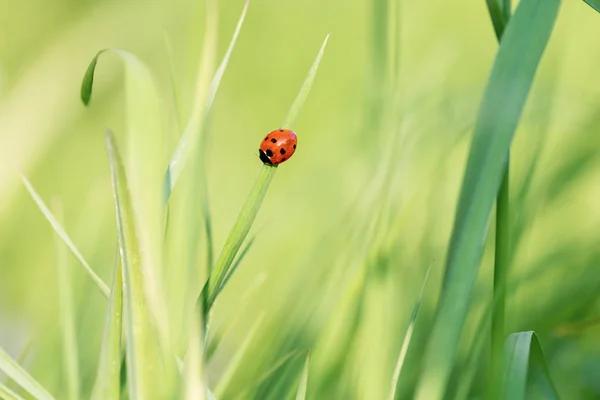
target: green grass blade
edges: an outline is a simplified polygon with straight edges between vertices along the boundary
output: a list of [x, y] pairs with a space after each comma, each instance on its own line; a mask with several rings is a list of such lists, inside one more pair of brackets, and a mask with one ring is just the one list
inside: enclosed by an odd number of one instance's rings
[[[263, 165], [262, 169], [250, 194], [240, 212], [233, 228], [230, 233], [206, 285], [204, 287], [198, 301], [203, 301], [205, 313], [209, 312], [218, 294], [223, 288], [223, 284], [229, 274], [230, 268], [257, 215], [269, 185], [277, 169], [276, 166]], [[296, 120], [312, 86], [329, 37], [327, 35], [309, 71], [297, 96], [289, 110], [282, 126], [290, 127]]]
[[109, 291], [108, 287], [99, 276], [95, 273], [59, 222], [35, 190], [27, 178], [21, 173], [21, 178], [30, 195], [44, 216], [50, 224], [56, 233], [67, 246], [75, 256], [83, 267], [87, 274], [89, 275], [105, 297], [109, 298]]
[[328, 34], [325, 38], [317, 55], [293, 103], [284, 119], [281, 127], [288, 129], [292, 129], [310, 92], [326, 47], [330, 34]]
[[138, 236], [135, 227], [135, 218], [124, 166], [114, 138], [111, 132], [106, 133], [106, 142], [111, 170], [111, 178], [116, 211], [120, 257], [123, 271], [123, 309], [126, 346], [127, 370], [127, 381], [129, 388], [129, 395], [131, 399], [155, 399], [164, 398], [164, 386], [166, 377], [160, 367], [162, 362], [158, 347], [159, 343], [156, 329], [145, 293]]
[[205, 287], [204, 294], [201, 296], [206, 296], [206, 312], [208, 312], [214, 303], [218, 294], [223, 287], [223, 283], [227, 276], [231, 265], [250, 229], [257, 215], [270, 183], [274, 176], [278, 168], [264, 164], [250, 194], [243, 206], [222, 250], [211, 275]]
[[6, 386], [4, 384], [0, 383], [0, 399], [7, 400], [24, 400], [23, 398]]
[[219, 295], [221, 291], [226, 285], [241, 263], [248, 252], [252, 246], [256, 237], [255, 236], [250, 238], [240, 252], [239, 256], [235, 259], [224, 280], [220, 287], [216, 292], [215, 297]]
[[491, 17], [496, 36], [498, 38], [500, 38], [508, 22], [510, 14], [510, 0], [486, 0], [487, 5], [490, 16]]
[[476, 278], [483, 250], [489, 217], [506, 167], [511, 142], [539, 63], [553, 28], [561, 0], [522, 0], [504, 33], [480, 108], [458, 203], [446, 266], [446, 271], [438, 309], [425, 358], [424, 369], [416, 393], [416, 398], [420, 400], [438, 399], [443, 397], [469, 307], [471, 291]]
[[163, 37], [165, 46], [166, 56], [168, 63], [169, 77], [169, 81], [171, 92], [171, 96], [173, 104], [174, 114], [175, 127], [178, 133], [181, 131], [182, 121], [181, 109], [180, 105], [177, 81], [176, 76], [174, 63], [172, 46], [170, 38], [168, 33], [166, 29], [163, 32]]
[[307, 355], [305, 363], [296, 396], [296, 400], [305, 400], [306, 398], [308, 379], [309, 366], [310, 358], [310, 349]]
[[104, 329], [102, 346], [100, 356], [100, 360], [96, 377], [91, 397], [92, 400], [118, 400], [120, 395], [120, 388], [121, 344], [122, 332], [123, 292], [121, 258], [117, 257], [113, 278], [112, 288], [108, 306]]
[[44, 387], [40, 384], [26, 371], [5, 352], [3, 348], [0, 347], [0, 370], [27, 392], [37, 399], [46, 400], [50, 400], [54, 398], [49, 394]]
[[196, 98], [192, 115], [172, 156], [165, 177], [164, 185], [163, 202], [167, 202], [173, 190], [190, 155], [197, 146], [203, 133], [203, 128], [206, 118], [212, 107], [222, 79], [233, 51], [243, 24], [249, 5], [249, 0], [246, 1], [233, 35], [223, 59], [215, 73], [207, 90], [205, 82], [207, 75], [212, 68], [205, 66], [212, 65], [212, 59], [214, 56], [214, 40], [216, 36], [214, 29], [210, 29], [211, 18], [206, 19], [209, 25], [206, 36], [209, 42], [205, 43], [204, 49], [204, 53], [202, 58], [205, 65], [201, 70], [198, 77]]
[[404, 363], [412, 337], [415, 323], [417, 318], [425, 287], [428, 281], [431, 270], [431, 265], [427, 271], [411, 315], [408, 327], [405, 334], [392, 377], [390, 391], [388, 396], [388, 400], [393, 400], [395, 399], [398, 382]]
[[515, 333], [509, 335], [506, 341], [504, 357], [505, 362], [503, 378], [504, 382], [503, 387], [505, 392], [501, 398], [513, 400], [523, 400], [527, 398], [527, 391], [528, 381], [532, 379], [541, 387], [544, 393], [544, 398], [558, 400], [559, 396], [550, 376], [549, 370], [537, 335], [532, 331]]
[[587, 4], [597, 11], [600, 12], [600, 0], [584, 0]]
[[[184, 386], [182, 392], [185, 393], [185, 399], [190, 400], [205, 400], [207, 397], [207, 390], [204, 377], [204, 343], [202, 330], [203, 328], [202, 324], [198, 323], [201, 319], [199, 314], [190, 320], [192, 320], [185, 362], [184, 373]], [[193, 310], [200, 313], [198, 308]]]
[[[75, 329], [73, 296], [72, 292], [71, 275], [67, 259], [67, 252], [63, 242], [59, 235], [55, 233], [55, 241], [58, 287], [61, 325], [62, 329], [62, 340], [63, 360], [67, 381], [67, 388], [68, 398], [72, 400], [78, 400], [80, 396], [78, 351], [77, 346], [77, 339]], [[62, 205], [57, 199], [52, 206], [58, 218], [62, 219]]]
[[228, 386], [233, 378], [241, 363], [243, 357], [252, 343], [253, 339], [264, 319], [264, 314], [257, 318], [253, 325], [246, 335], [242, 343], [234, 355], [214, 390], [214, 393], [217, 398], [222, 398]]

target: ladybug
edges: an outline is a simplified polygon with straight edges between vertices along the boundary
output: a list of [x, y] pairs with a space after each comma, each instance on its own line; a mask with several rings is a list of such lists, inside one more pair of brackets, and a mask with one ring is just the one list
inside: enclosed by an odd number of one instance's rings
[[297, 143], [297, 139], [296, 135], [293, 131], [285, 129], [281, 129], [270, 132], [261, 143], [259, 151], [260, 155], [260, 160], [267, 165], [277, 165], [282, 163], [291, 158], [295, 151]]

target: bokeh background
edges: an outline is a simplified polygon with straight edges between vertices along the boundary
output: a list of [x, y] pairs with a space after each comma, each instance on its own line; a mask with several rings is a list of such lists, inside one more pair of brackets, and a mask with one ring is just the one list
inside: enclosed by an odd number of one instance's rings
[[[217, 304], [211, 330], [227, 330], [209, 364], [209, 382], [216, 382], [257, 319], [264, 319], [223, 398], [282, 399], [293, 395], [307, 348], [313, 349], [308, 397], [318, 399], [382, 399], [387, 395], [394, 364], [425, 272], [431, 265], [432, 273], [398, 392], [402, 399], [411, 397], [439, 290], [469, 138], [497, 45], [484, 1], [401, 1], [399, 42], [386, 42], [386, 1], [252, 0], [247, 17], [212, 110], [207, 166], [215, 249], [219, 251], [260, 169], [257, 148], [264, 134], [279, 127], [326, 33], [332, 34], [312, 91], [295, 127], [299, 147], [294, 158], [280, 167], [253, 228], [256, 241]], [[99, 65], [92, 107], [84, 108], [79, 99], [79, 85], [88, 64], [99, 48], [118, 47], [133, 51], [153, 69], [164, 98], [168, 148], [176, 143], [165, 34], [170, 40], [181, 115], [189, 117], [204, 29], [205, 6], [202, 0], [0, 0], [0, 343], [59, 398], [65, 392], [53, 232], [21, 184], [17, 171], [22, 170], [45, 200], [61, 199], [66, 230], [102, 278], [110, 281], [116, 241], [115, 219], [103, 133], [108, 126], [118, 132], [124, 127], [122, 65], [116, 57], [106, 56]], [[559, 392], [566, 399], [600, 399], [600, 165], [599, 62], [600, 16], [581, 1], [563, 1], [557, 25], [545, 54], [513, 145], [511, 193], [514, 247], [508, 306], [509, 331], [537, 330]], [[84, 394], [94, 382], [106, 303], [71, 255], [80, 373]], [[219, 1], [218, 56], [224, 53], [243, 5], [243, 0]], [[458, 372], [471, 364], [473, 337], [486, 334], [477, 328], [478, 312], [475, 306], [456, 367]], [[491, 297], [491, 251], [487, 251], [473, 297], [476, 305]], [[390, 58], [400, 57], [394, 80], [388, 79]], [[475, 378], [473, 397], [482, 390], [484, 380]], [[452, 381], [450, 396], [460, 383]], [[393, 45], [397, 56], [387, 51]]]

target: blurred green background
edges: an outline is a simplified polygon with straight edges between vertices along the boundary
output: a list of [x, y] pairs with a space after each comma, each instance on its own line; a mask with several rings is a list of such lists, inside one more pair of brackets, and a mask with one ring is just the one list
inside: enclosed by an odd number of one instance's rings
[[[398, 390], [401, 398], [411, 397], [443, 273], [444, 261], [472, 127], [497, 46], [484, 0], [401, 2], [399, 77], [394, 87], [400, 100], [388, 104], [384, 79], [388, 43], [383, 42], [385, 1], [252, 0], [244, 26], [213, 107], [207, 167], [216, 252], [220, 249], [260, 168], [257, 148], [264, 134], [279, 127], [326, 33], [332, 34], [312, 91], [295, 128], [299, 148], [293, 159], [280, 167], [254, 226], [258, 238], [216, 306], [212, 329], [230, 326], [209, 365], [210, 382], [216, 382], [258, 316], [266, 316], [223, 398], [281, 399], [292, 396], [308, 347], [313, 350], [308, 397], [322, 399], [382, 399], [387, 395], [393, 368], [420, 285], [429, 266], [434, 268]], [[116, 239], [115, 221], [103, 133], [107, 127], [123, 131], [122, 67], [117, 57], [106, 57], [97, 71], [94, 105], [87, 110], [79, 101], [79, 86], [88, 63], [99, 48], [118, 47], [130, 50], [148, 63], [157, 76], [164, 99], [166, 126], [173, 122], [165, 32], [171, 41], [182, 116], [189, 117], [204, 29], [204, 2], [196, 0], [0, 0], [0, 345], [17, 358], [59, 399], [64, 389], [53, 232], [21, 184], [16, 170], [23, 170], [46, 201], [58, 196], [64, 204], [64, 227], [101, 277], [110, 282]], [[565, 1], [516, 135], [512, 153], [513, 254], [508, 309], [508, 331], [537, 330], [560, 394], [566, 399], [600, 399], [600, 273], [600, 118], [599, 107], [600, 17], [581, 1]], [[75, 292], [80, 371], [84, 392], [93, 385], [106, 303], [70, 255]], [[219, 1], [219, 59], [225, 51], [244, 2], [240, 0]], [[473, 301], [480, 305], [491, 296], [491, 251], [485, 255]], [[456, 368], [467, 366], [478, 315], [473, 313]], [[481, 392], [484, 379], [475, 379], [472, 396]], [[173, 147], [178, 137], [175, 131], [166, 146]], [[267, 374], [283, 358], [281, 367]], [[459, 382], [451, 382], [450, 395]]]

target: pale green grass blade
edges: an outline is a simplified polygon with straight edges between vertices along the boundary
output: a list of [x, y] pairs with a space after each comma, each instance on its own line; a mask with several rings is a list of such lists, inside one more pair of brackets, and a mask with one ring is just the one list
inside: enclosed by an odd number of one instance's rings
[[584, 0], [587, 4], [597, 11], [600, 12], [600, 0]]
[[212, 273], [204, 289], [201, 297], [206, 296], [204, 299], [206, 312], [208, 312], [216, 300], [217, 294], [221, 291], [231, 265], [250, 229], [257, 215], [270, 183], [274, 176], [278, 168], [264, 164], [250, 194], [243, 206], [233, 227], [227, 239], [223, 249], [216, 263]]
[[113, 277], [112, 288], [106, 315], [100, 359], [97, 373], [91, 397], [92, 400], [118, 400], [120, 395], [120, 378], [121, 356], [122, 352], [121, 348], [123, 309], [123, 286], [121, 262], [120, 256], [117, 256]]
[[420, 290], [410, 318], [408, 327], [406, 331], [400, 351], [397, 360], [395, 368], [393, 372], [388, 400], [395, 400], [396, 392], [399, 378], [401, 374], [404, 363], [412, 337], [415, 323], [417, 318], [425, 287], [428, 281], [431, 270], [431, 265], [427, 271]]
[[0, 383], [0, 399], [5, 400], [24, 400], [23, 398], [6, 386], [4, 384]]
[[92, 94], [95, 70], [100, 56], [106, 53], [116, 54], [123, 61], [125, 69], [125, 106], [126, 124], [124, 170], [127, 177], [131, 206], [135, 211], [132, 223], [137, 234], [137, 246], [140, 250], [140, 268], [143, 272], [145, 297], [149, 304], [148, 308], [156, 320], [162, 348], [170, 344], [166, 305], [163, 298], [162, 281], [162, 233], [164, 220], [161, 196], [164, 163], [166, 163], [166, 154], [164, 149], [163, 124], [163, 108], [154, 76], [148, 67], [135, 55], [122, 49], [111, 48], [99, 51], [90, 64], [82, 81], [81, 96], [83, 103], [88, 105]]
[[176, 127], [178, 134], [181, 130], [182, 122], [183, 118], [181, 113], [181, 109], [180, 105], [178, 88], [176, 76], [174, 63], [172, 46], [170, 38], [168, 33], [166, 29], [163, 32], [163, 37], [165, 45], [166, 57], [168, 62], [169, 76], [169, 80], [173, 105], [174, 113], [175, 129]]
[[305, 400], [306, 398], [307, 389], [308, 381], [309, 366], [310, 358], [310, 349], [307, 355], [305, 363], [296, 396], [296, 400]]
[[44, 216], [48, 221], [56, 233], [64, 242], [75, 256], [83, 267], [87, 274], [89, 275], [105, 297], [109, 298], [109, 291], [108, 287], [98, 275], [93, 270], [87, 262], [56, 218], [42, 200], [26, 177], [21, 173], [21, 178], [27, 190]]
[[[68, 399], [73, 400], [77, 400], [80, 398], [79, 375], [79, 368], [77, 342], [75, 328], [73, 296], [72, 290], [71, 277], [67, 257], [67, 252], [63, 242], [59, 235], [55, 234], [55, 241], [58, 287], [62, 340], [63, 362], [66, 374]], [[60, 220], [62, 220], [62, 207], [60, 201], [56, 200], [53, 203], [53, 209]]]
[[208, 40], [204, 46], [203, 62], [206, 66], [201, 68], [198, 79], [196, 97], [192, 115], [172, 156], [165, 177], [164, 185], [163, 202], [167, 202], [174, 188], [189, 157], [200, 142], [206, 118], [212, 107], [221, 82], [245, 19], [250, 0], [246, 0], [244, 7], [227, 50], [221, 63], [215, 73], [207, 90], [205, 80], [212, 69], [212, 63], [214, 56], [215, 39], [216, 35], [214, 26], [210, 29], [210, 24], [215, 18], [207, 18], [208, 27], [206, 36]]
[[243, 357], [250, 346], [264, 318], [264, 313], [256, 320], [251, 328], [248, 332], [244, 340], [234, 355], [214, 390], [214, 393], [217, 398], [223, 398], [225, 391], [233, 378], [241, 363]]
[[27, 371], [20, 366], [0, 347], [0, 370], [27, 392], [37, 399], [46, 400], [50, 400], [54, 398], [49, 394], [44, 387], [39, 384]]
[[[184, 399], [191, 400], [205, 400], [207, 397], [207, 389], [204, 377], [204, 343], [202, 330], [203, 326], [199, 322], [201, 319], [201, 315], [197, 315], [190, 319], [192, 320], [184, 368], [184, 386], [182, 391], [185, 395]], [[195, 308], [194, 311], [200, 314], [201, 310]]]
[[135, 218], [123, 163], [114, 138], [111, 132], [106, 133], [106, 142], [111, 170], [111, 176], [116, 212], [119, 246], [123, 275], [123, 308], [126, 348], [127, 370], [127, 383], [129, 387], [129, 395], [131, 399], [157, 399], [164, 398], [165, 392], [166, 378], [161, 368], [162, 361], [159, 349], [159, 341], [156, 329], [144, 290], [144, 279], [137, 233], [135, 229]]
[[325, 38], [317, 55], [300, 89], [281, 126], [283, 128], [292, 129], [310, 92], [325, 50], [330, 34], [328, 34]]
[[532, 331], [509, 334], [507, 338], [505, 348], [504, 384], [503, 382], [504, 393], [501, 398], [509, 400], [525, 400], [527, 398], [527, 387], [531, 380], [535, 380], [544, 393], [544, 398], [549, 399], [558, 400], [559, 396], [550, 375], [537, 335]]
[[457, 208], [446, 266], [446, 271], [438, 309], [425, 357], [424, 368], [416, 393], [417, 400], [435, 400], [443, 397], [469, 308], [470, 294], [477, 275], [485, 241], [488, 221], [507, 162], [511, 142], [539, 63], [553, 28], [561, 0], [522, 0], [505, 30], [479, 111]]
[[216, 292], [215, 297], [219, 295], [221, 291], [226, 285], [241, 263], [248, 252], [252, 246], [256, 237], [250, 238], [240, 252], [239, 256], [235, 259], [224, 280], [220, 287]]

